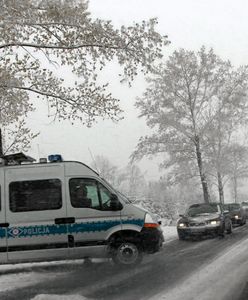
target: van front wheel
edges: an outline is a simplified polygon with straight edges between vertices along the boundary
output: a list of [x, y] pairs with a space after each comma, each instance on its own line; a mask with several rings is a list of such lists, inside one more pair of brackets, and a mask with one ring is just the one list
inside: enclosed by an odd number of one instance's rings
[[141, 251], [134, 243], [128, 242], [123, 242], [119, 245], [114, 250], [113, 248], [113, 253], [112, 258], [115, 264], [116, 264], [124, 266], [128, 266], [135, 265], [139, 264], [142, 260], [142, 256], [143, 256]]

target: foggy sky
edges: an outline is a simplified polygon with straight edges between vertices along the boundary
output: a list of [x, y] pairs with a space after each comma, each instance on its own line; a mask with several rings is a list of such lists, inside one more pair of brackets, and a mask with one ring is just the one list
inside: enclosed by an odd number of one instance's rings
[[[215, 52], [224, 59], [230, 59], [235, 66], [242, 64], [248, 64], [248, 2], [244, 0], [231, 1], [227, 0], [175, 0], [171, 1], [159, 0], [89, 0], [89, 7], [93, 18], [100, 18], [113, 21], [115, 26], [127, 25], [157, 16], [159, 23], [157, 29], [162, 35], [168, 35], [171, 45], [165, 48], [165, 58], [174, 50], [180, 47], [193, 50], [197, 50], [203, 45], [214, 48]], [[138, 77], [131, 88], [119, 83], [117, 66], [111, 63], [100, 77], [110, 82], [110, 90], [114, 96], [120, 99], [125, 119], [116, 124], [110, 121], [100, 121], [90, 129], [78, 123], [72, 125], [68, 122], [59, 122], [53, 123], [47, 117], [47, 105], [39, 103], [37, 111], [29, 116], [29, 124], [34, 131], [40, 131], [40, 136], [34, 140], [29, 154], [37, 158], [46, 156], [52, 153], [61, 153], [66, 160], [79, 160], [87, 164], [91, 163], [92, 159], [91, 152], [94, 156], [103, 155], [109, 158], [113, 164], [123, 167], [128, 163], [128, 158], [136, 145], [141, 135], [149, 134], [149, 130], [146, 126], [144, 120], [138, 118], [138, 112], [133, 105], [137, 96], [141, 96], [145, 88], [145, 82], [142, 76]], [[160, 174], [157, 168], [158, 159], [152, 161], [144, 159], [139, 164], [148, 179], [158, 179]]]

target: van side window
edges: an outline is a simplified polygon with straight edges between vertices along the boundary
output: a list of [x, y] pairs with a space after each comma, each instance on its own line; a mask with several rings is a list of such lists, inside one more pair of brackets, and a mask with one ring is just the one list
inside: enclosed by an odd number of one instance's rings
[[62, 206], [62, 194], [61, 181], [58, 179], [47, 179], [43, 180], [23, 181], [11, 182], [9, 185], [9, 204], [11, 212], [23, 212], [34, 211], [49, 210], [60, 209]]
[[76, 208], [87, 208], [100, 209], [100, 203], [98, 194], [98, 190], [96, 181], [91, 179], [76, 178], [72, 178], [69, 182], [70, 196], [72, 206]]

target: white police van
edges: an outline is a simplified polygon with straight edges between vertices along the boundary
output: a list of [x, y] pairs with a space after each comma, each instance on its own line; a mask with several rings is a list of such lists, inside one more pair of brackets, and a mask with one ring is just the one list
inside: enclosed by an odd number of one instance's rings
[[23, 153], [17, 155], [5, 157], [5, 163], [0, 166], [0, 263], [14, 263], [18, 262], [63, 259], [67, 258], [106, 257], [112, 257], [113, 261], [120, 264], [132, 265], [141, 261], [143, 253], [153, 253], [159, 250], [163, 241], [163, 236], [159, 225], [153, 215], [134, 205], [127, 199], [113, 188], [93, 170], [83, 163], [72, 161], [62, 161], [61, 155], [51, 155], [49, 163], [22, 163], [29, 160]]

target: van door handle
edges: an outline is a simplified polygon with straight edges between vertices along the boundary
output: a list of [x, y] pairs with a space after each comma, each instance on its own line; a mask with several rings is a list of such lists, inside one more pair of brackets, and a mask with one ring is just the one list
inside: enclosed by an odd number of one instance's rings
[[0, 223], [0, 227], [9, 227], [10, 224], [8, 223]]
[[75, 223], [75, 217], [69, 217], [67, 218], [56, 218], [55, 220], [55, 224], [70, 224]]

